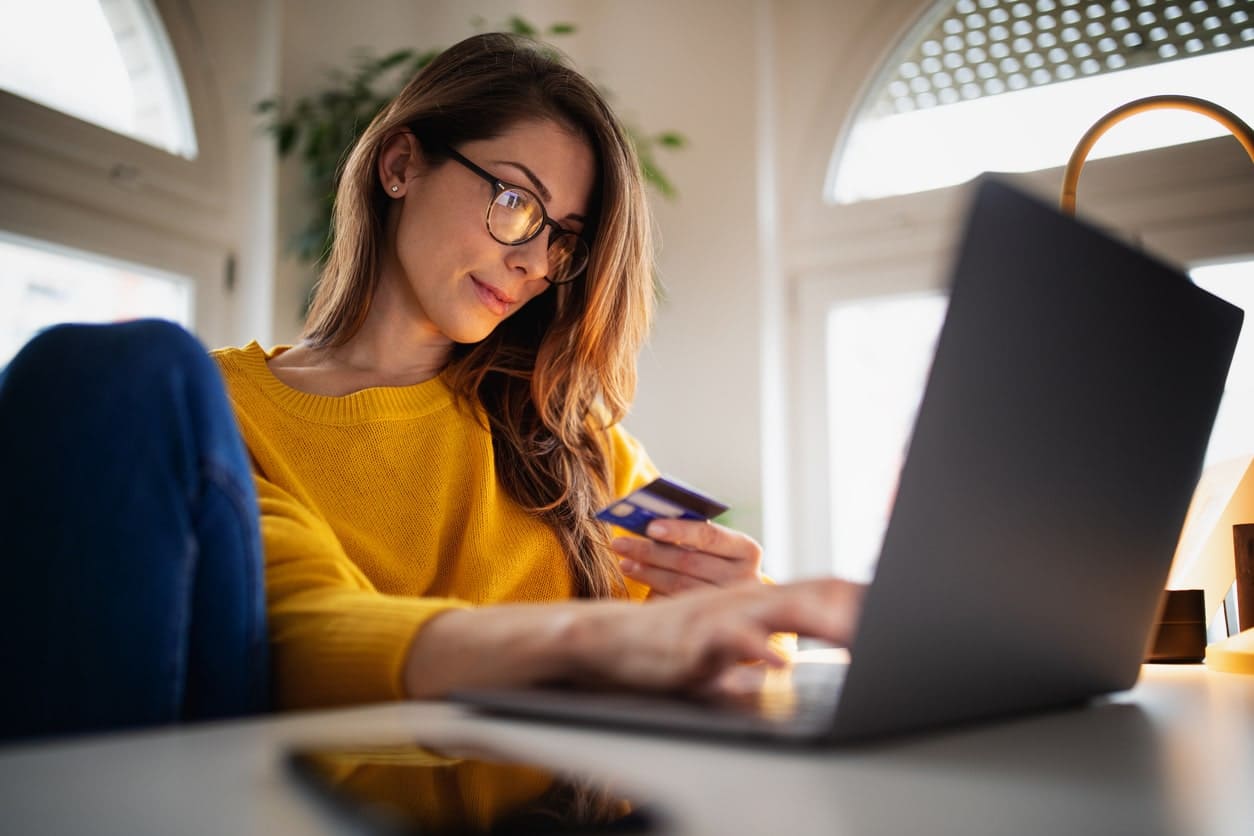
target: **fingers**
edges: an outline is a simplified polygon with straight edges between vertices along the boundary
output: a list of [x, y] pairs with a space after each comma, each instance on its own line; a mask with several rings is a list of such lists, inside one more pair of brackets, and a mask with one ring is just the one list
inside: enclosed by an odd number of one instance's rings
[[625, 576], [645, 584], [659, 594], [670, 595], [705, 587], [730, 585], [748, 578], [744, 567], [725, 558], [637, 538], [618, 538], [610, 546], [624, 558], [619, 565]]
[[700, 589], [714, 589], [716, 584], [687, 573], [674, 571], [629, 559], [620, 562], [620, 567], [624, 575], [650, 587], [650, 595], [656, 597], [671, 597], [675, 595]]
[[761, 631], [752, 625], [741, 625], [739, 629], [725, 631], [716, 638], [712, 638], [704, 648], [700, 657], [703, 661], [691, 670], [681, 686], [689, 690], [700, 690], [716, 680], [726, 677], [729, 670], [751, 663], [761, 663], [770, 668], [784, 668], [790, 663], [772, 648], [769, 639], [769, 634]]
[[847, 646], [855, 639], [865, 586], [834, 578], [824, 578], [771, 587], [761, 587], [762, 593], [754, 603], [756, 614], [764, 627], [776, 632], [790, 632]]
[[[773, 643], [773, 636], [780, 628], [769, 626], [780, 617], [778, 608], [792, 596], [773, 594], [773, 587], [746, 587], [744, 596], [725, 590], [677, 600], [668, 606], [679, 606], [699, 602], [701, 627], [686, 638], [699, 646], [690, 656], [704, 661], [693, 669], [688, 679], [690, 686], [699, 686], [725, 674], [729, 668], [746, 663], [760, 662], [771, 668], [787, 667], [792, 660]], [[766, 608], [752, 606], [753, 600], [764, 596], [770, 602]]]
[[751, 624], [765, 637], [773, 633], [792, 633], [848, 646], [855, 637], [865, 586], [831, 578], [796, 582], [777, 586], [749, 585], [703, 593], [700, 599], [707, 604], [698, 620], [710, 629], [731, 628], [740, 629], [740, 625]]
[[761, 547], [746, 535], [718, 525], [702, 521], [668, 520], [652, 522], [648, 530], [651, 539], [628, 537], [616, 538], [610, 546], [626, 559], [620, 564], [624, 574], [651, 587], [658, 594], [671, 595], [708, 585], [727, 586], [751, 580], [760, 581]]
[[727, 665], [748, 662], [762, 661], [772, 667], [786, 666], [790, 661], [778, 652], [771, 642], [771, 631], [762, 629], [760, 625], [750, 623], [741, 625], [725, 637], [723, 644], [723, 657]]
[[672, 519], [652, 521], [646, 531], [650, 539], [684, 548], [736, 560], [753, 562], [755, 570], [761, 559], [761, 548], [753, 539], [742, 533], [708, 521]]
[[[667, 599], [645, 608], [604, 605], [605, 617], [597, 628], [583, 633], [597, 650], [587, 655], [591, 671], [611, 680], [642, 688], [662, 690], [700, 686], [742, 661], [762, 661], [773, 667], [787, 666], [788, 660], [770, 643], [773, 632], [792, 632], [846, 645], [853, 641], [862, 598], [862, 587], [835, 578], [779, 585], [743, 584], [730, 588], [707, 587], [697, 592]], [[610, 646], [615, 652], [602, 652]]]
[[[698, 605], [703, 623], [689, 631], [683, 638], [688, 651], [680, 655], [689, 660], [689, 668], [679, 681], [687, 688], [699, 688], [713, 680], [724, 676], [729, 669], [742, 664], [761, 662], [772, 668], [785, 667], [791, 661], [772, 644], [772, 633], [741, 607], [728, 607], [715, 602], [714, 607]], [[691, 596], [684, 599], [677, 599], [667, 606], [686, 606], [705, 596]]]

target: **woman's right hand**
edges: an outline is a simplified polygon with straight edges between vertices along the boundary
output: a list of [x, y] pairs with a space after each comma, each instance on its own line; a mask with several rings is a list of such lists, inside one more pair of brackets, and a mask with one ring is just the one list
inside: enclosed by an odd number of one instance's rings
[[404, 662], [403, 687], [410, 698], [442, 697], [455, 690], [476, 687], [520, 686], [560, 681], [658, 691], [702, 688], [741, 662], [761, 662], [778, 666], [788, 663], [769, 642], [772, 633], [789, 632], [846, 646], [854, 640], [864, 586], [835, 579], [817, 579], [775, 586], [751, 581], [728, 587], [712, 587], [644, 604], [619, 600], [575, 601], [547, 604], [514, 604], [453, 609], [433, 617], [417, 633]]
[[695, 689], [707, 684], [736, 664], [761, 661], [776, 667], [788, 663], [769, 642], [773, 633], [790, 632], [846, 646], [853, 641], [865, 586], [828, 578], [772, 586], [749, 582], [729, 588], [703, 590], [651, 603], [646, 607], [626, 603], [591, 609], [571, 624], [571, 648], [575, 655], [575, 680], [592, 684], [612, 684], [646, 690]]

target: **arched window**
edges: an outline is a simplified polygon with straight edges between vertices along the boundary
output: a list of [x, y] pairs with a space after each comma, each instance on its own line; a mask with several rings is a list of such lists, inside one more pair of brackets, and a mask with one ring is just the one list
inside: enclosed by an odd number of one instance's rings
[[[230, 283], [230, 237], [220, 124], [204, 118], [211, 135], [198, 140], [191, 113], [208, 103], [204, 61], [186, 8], [160, 0], [52, 0], [38, 3], [0, 0], [4, 24], [0, 31], [0, 307], [0, 364], [34, 330], [61, 320], [107, 320], [149, 316], [167, 317], [193, 328], [209, 342], [222, 342]], [[179, 54], [201, 59], [180, 64]]]
[[[1130, 100], [1166, 92], [1210, 98], [1239, 113], [1254, 111], [1254, 21], [1249, 0], [960, 0], [939, 5], [905, 38], [868, 92], [834, 161], [828, 189], [830, 198], [843, 203], [963, 183], [983, 171], [1024, 172], [1062, 165], [1077, 138], [1104, 113]], [[1225, 130], [1212, 121], [1176, 111], [1143, 116], [1133, 130], [1115, 130], [1095, 148], [1091, 158], [1142, 151], [1221, 135]]]
[[[872, 574], [901, 462], [946, 305], [942, 282], [966, 190], [960, 184], [984, 170], [1012, 171], [1020, 186], [1056, 198], [1063, 164], [1083, 132], [1104, 113], [1132, 99], [1159, 93], [1185, 93], [1213, 100], [1254, 123], [1254, 2], [1240, 0], [945, 0], [932, 5], [906, 33], [870, 82], [834, 145], [824, 192], [828, 208], [809, 235], [827, 239], [795, 274], [798, 394], [797, 434], [816, 455], [797, 456], [791, 491], [807, 505], [791, 532], [801, 554], [831, 555], [831, 564], [802, 566], [807, 573], [825, 569], [864, 580]], [[1145, 114], [1118, 126], [1098, 143], [1080, 186], [1079, 212], [1188, 270], [1198, 283], [1240, 305], [1254, 302], [1254, 168], [1224, 128], [1195, 113]], [[1238, 350], [1208, 459], [1254, 453], [1254, 377], [1244, 371], [1254, 362], [1254, 338], [1247, 337]], [[815, 534], [812, 521], [830, 519], [827, 531]]]
[[183, 80], [166, 32], [152, 4], [143, 0], [64, 0], [42, 3], [7, 0], [2, 14], [6, 24], [0, 31], [0, 88], [186, 158], [196, 157], [197, 144]]

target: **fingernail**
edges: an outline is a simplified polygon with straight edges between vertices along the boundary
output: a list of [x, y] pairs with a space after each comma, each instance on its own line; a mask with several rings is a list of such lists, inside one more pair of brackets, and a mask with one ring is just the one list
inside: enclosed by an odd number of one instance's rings
[[652, 538], [666, 538], [670, 533], [670, 527], [664, 523], [656, 521], [650, 523], [646, 530], [647, 535]]
[[625, 574], [630, 574], [635, 572], [639, 568], [639, 564], [633, 560], [622, 560], [620, 563], [620, 569]]

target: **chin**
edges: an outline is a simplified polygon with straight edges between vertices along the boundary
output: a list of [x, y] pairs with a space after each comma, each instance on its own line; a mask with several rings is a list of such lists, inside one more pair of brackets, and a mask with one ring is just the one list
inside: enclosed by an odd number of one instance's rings
[[455, 326], [444, 331], [445, 335], [456, 344], [474, 344], [480, 342], [489, 337], [500, 323], [495, 321], [490, 323], [459, 323]]

